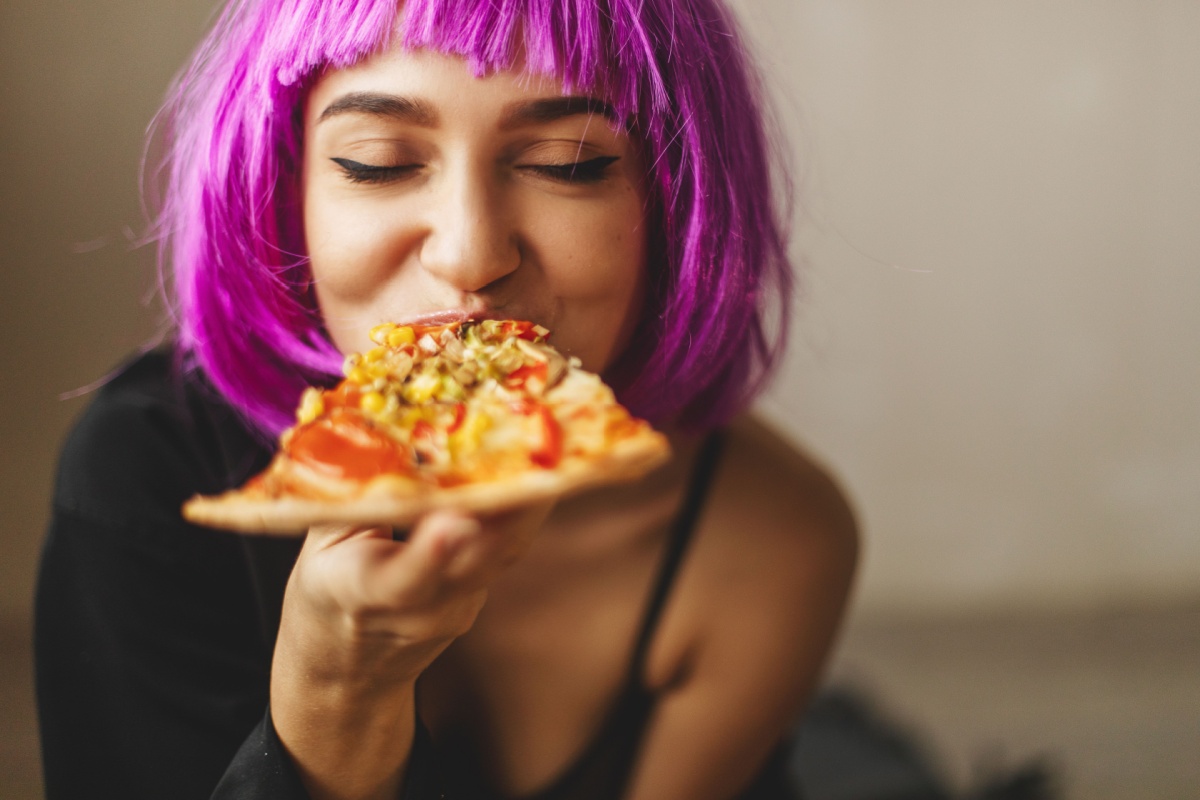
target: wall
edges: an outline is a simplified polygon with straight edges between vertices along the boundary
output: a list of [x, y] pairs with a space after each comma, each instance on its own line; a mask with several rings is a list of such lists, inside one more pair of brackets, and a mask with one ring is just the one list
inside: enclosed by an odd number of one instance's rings
[[[795, 249], [808, 260], [789, 362], [764, 409], [838, 471], [856, 496], [868, 543], [859, 604], [865, 610], [1063, 605], [1150, 600], [1193, 593], [1200, 580], [1200, 425], [1197, 421], [1200, 267], [1200, 52], [1190, 39], [1200, 27], [1200, 5], [1187, 2], [1037, 2], [745, 0], [738, 4], [753, 37], [760, 41], [801, 172], [804, 216]], [[143, 225], [136, 189], [142, 134], [168, 81], [210, 15], [210, 3], [11, 1], [0, 10], [4, 175], [0, 191], [0, 260], [6, 294], [0, 326], [0, 373], [8, 379], [0, 423], [0, 504], [8, 524], [0, 545], [0, 613], [26, 614], [57, 444], [85, 400], [58, 398], [98, 378], [154, 331], [152, 253], [130, 247]]]
[[770, 410], [839, 469], [858, 497], [868, 543], [861, 601], [864, 608], [938, 608], [1142, 602], [1193, 594], [1200, 585], [1200, 314], [1200, 53], [1191, 34], [1200, 29], [1200, 5], [1184, 2], [838, 2], [743, 4], [748, 26], [767, 48], [785, 123], [798, 142], [808, 216], [797, 247], [810, 261], [788, 367], [773, 395]]
[[134, 247], [145, 228], [139, 200], [138, 177], [144, 133], [175, 70], [207, 24], [210, 2], [163, 3], [146, 0], [102, 0], [81, 4], [55, 0], [7, 0], [0, 8], [0, 149], [5, 167], [0, 187], [0, 270], [3, 292], [0, 314], [0, 371], [5, 383], [0, 418], [0, 505], [5, 522], [0, 541], [0, 615], [24, 615], [29, 609], [37, 551], [45, 522], [56, 453], [70, 421], [84, 408], [86, 398], [62, 399], [101, 378], [154, 332], [160, 317], [147, 301], [154, 295], [155, 274], [152, 249]]

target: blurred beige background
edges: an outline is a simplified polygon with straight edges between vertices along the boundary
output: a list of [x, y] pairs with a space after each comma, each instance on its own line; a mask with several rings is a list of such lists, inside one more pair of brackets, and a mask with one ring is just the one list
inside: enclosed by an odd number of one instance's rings
[[[952, 612], [1061, 614], [1100, 608], [1191, 607], [1200, 596], [1200, 316], [1200, 3], [1183, 0], [991, 0], [742, 0], [736, 4], [763, 54], [800, 173], [801, 226], [795, 250], [807, 260], [789, 362], [763, 409], [840, 473], [856, 499], [867, 541], [855, 619]], [[0, 197], [0, 240], [4, 293], [0, 326], [0, 372], [6, 380], [0, 424], [0, 500], [7, 526], [0, 543], [0, 617], [22, 642], [57, 447], [87, 398], [59, 399], [101, 377], [156, 329], [153, 253], [133, 246], [144, 225], [136, 188], [143, 133], [174, 70], [207, 24], [212, 2], [7, 0], [0, 9], [0, 131], [4, 168]]]
[[[742, 2], [747, 28], [761, 44], [800, 169], [803, 222], [796, 249], [808, 261], [789, 363], [765, 408], [841, 473], [856, 497], [869, 543], [860, 599], [862, 607], [984, 607], [1156, 599], [1197, 593], [1200, 579], [1200, 202], [1200, 5], [1192, 2]], [[0, 222], [5, 291], [0, 368], [5, 377], [0, 490], [9, 526], [0, 546], [0, 611], [25, 613], [57, 445], [86, 400], [59, 398], [101, 377], [155, 329], [153, 253], [132, 245], [144, 228], [137, 190], [142, 134], [170, 77], [206, 23], [211, 3], [98, 2], [80, 5], [22, 0], [5, 4], [2, 21], [4, 178]]]
[[1200, 594], [1200, 121], [1200, 2], [1095, 2], [743, 2], [748, 24], [765, 46], [806, 179], [802, 195], [809, 211], [798, 249], [811, 261], [789, 366], [767, 407], [840, 469], [859, 500], [868, 540], [861, 607], [956, 608], [1032, 607], [1160, 600]]

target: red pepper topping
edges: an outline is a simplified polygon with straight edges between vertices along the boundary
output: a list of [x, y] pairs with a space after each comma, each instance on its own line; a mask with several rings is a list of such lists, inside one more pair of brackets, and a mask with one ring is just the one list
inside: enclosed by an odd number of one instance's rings
[[463, 403], [456, 403], [454, 406], [454, 418], [447, 429], [448, 433], [453, 433], [461, 427], [466, 417], [466, 405]]
[[433, 438], [435, 431], [432, 425], [427, 421], [422, 419], [417, 421], [413, 427], [412, 436], [413, 440], [429, 439]]
[[499, 327], [499, 332], [505, 336], [515, 336], [522, 339], [533, 341], [537, 339], [537, 334], [534, 330], [534, 323], [526, 321], [521, 321], [509, 320], [503, 322]]
[[423, 335], [428, 334], [432, 335], [435, 340], [438, 339], [442, 331], [447, 330], [457, 331], [461, 326], [461, 322], [450, 322], [452, 323], [435, 324], [431, 325], [413, 324], [408, 326], [414, 331], [415, 338], [419, 340]]
[[563, 436], [561, 427], [547, 406], [539, 405], [537, 409], [541, 418], [543, 437], [542, 446], [530, 454], [531, 461], [536, 465], [545, 468], [552, 468], [558, 465], [562, 457], [563, 445]]
[[536, 362], [518, 367], [505, 378], [505, 385], [511, 388], [523, 388], [530, 379], [540, 383], [544, 387], [547, 381], [548, 373], [548, 364], [544, 362]]

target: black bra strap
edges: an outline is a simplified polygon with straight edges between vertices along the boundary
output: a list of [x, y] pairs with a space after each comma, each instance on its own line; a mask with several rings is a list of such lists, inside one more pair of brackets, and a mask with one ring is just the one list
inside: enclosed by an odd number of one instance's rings
[[621, 793], [628, 780], [654, 700], [642, 687], [643, 666], [646, 654], [705, 500], [722, 448], [723, 432], [716, 432], [708, 437], [698, 454], [684, 502], [672, 528], [637, 638], [625, 689], [609, 709], [604, 722], [583, 750], [560, 775], [545, 788], [523, 800], [561, 800], [574, 797], [616, 797]]
[[635, 646], [632, 667], [635, 683], [639, 681], [646, 655], [664, 607], [702, 511], [724, 447], [725, 431], [717, 430], [710, 434], [703, 443], [696, 459], [684, 502], [674, 523], [667, 546]]

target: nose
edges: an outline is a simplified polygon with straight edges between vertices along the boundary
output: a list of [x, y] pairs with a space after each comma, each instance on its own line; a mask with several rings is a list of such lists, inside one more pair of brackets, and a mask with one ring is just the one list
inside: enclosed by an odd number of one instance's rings
[[420, 258], [423, 268], [443, 282], [462, 292], [477, 292], [517, 269], [521, 256], [510, 205], [505, 203], [500, 187], [482, 171], [465, 165], [443, 174], [433, 181], [429, 205], [426, 209], [427, 232], [420, 249]]

